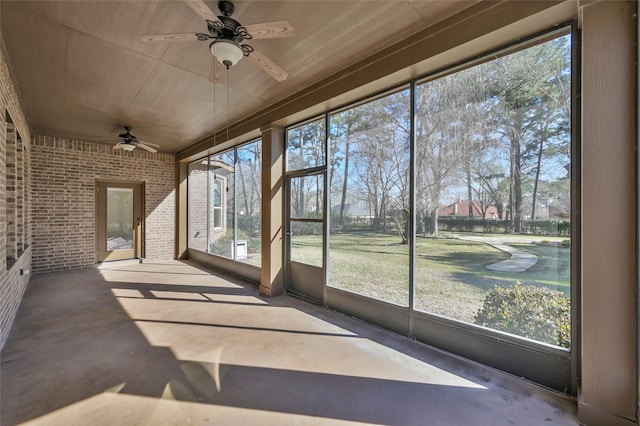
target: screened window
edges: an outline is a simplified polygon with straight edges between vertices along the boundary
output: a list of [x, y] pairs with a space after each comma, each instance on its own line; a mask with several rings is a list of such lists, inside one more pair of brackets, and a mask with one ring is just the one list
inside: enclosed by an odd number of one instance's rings
[[234, 259], [235, 241], [235, 223], [234, 218], [235, 214], [234, 191], [235, 163], [235, 150], [232, 149], [210, 157], [209, 162], [211, 189], [210, 223], [211, 225], [209, 241], [209, 252], [215, 254], [232, 259]]
[[329, 243], [329, 285], [341, 289], [407, 307], [409, 299], [409, 247], [407, 243], [409, 198], [410, 114], [410, 92], [408, 88], [330, 116], [330, 189], [331, 223]]
[[223, 202], [222, 204], [223, 190], [223, 179], [215, 177], [214, 181], [213, 192], [213, 223], [214, 229], [218, 229], [222, 228]]
[[417, 168], [416, 203], [417, 229], [416, 260], [416, 309], [491, 328], [560, 347], [569, 347], [571, 315], [570, 302], [571, 214], [571, 59], [570, 38], [568, 34], [436, 79], [417, 85], [416, 160]]
[[259, 266], [261, 262], [261, 236], [262, 228], [261, 224], [262, 202], [262, 170], [261, 166], [262, 152], [262, 142], [258, 140], [239, 147], [236, 151], [236, 171], [235, 176], [236, 200], [236, 206], [237, 238], [239, 242], [236, 253], [237, 260]]
[[206, 158], [190, 163], [188, 167], [188, 226], [189, 230], [188, 241], [188, 247], [203, 251], [207, 251], [208, 237], [208, 199], [209, 195], [208, 186], [208, 159]]
[[324, 209], [324, 174], [318, 172], [318, 168], [323, 168], [325, 164], [325, 128], [325, 118], [313, 120], [288, 128], [286, 134], [286, 171], [297, 173], [287, 179], [288, 185], [287, 199], [288, 203], [289, 261], [322, 268], [324, 261], [324, 237], [323, 233]]
[[287, 130], [286, 161], [286, 170], [289, 171], [306, 169], [323, 166], [325, 165], [325, 123], [324, 119], [318, 119]]
[[222, 152], [189, 164], [188, 190], [189, 248], [198, 250], [259, 266], [261, 262], [260, 256], [261, 232], [260, 218], [261, 214], [261, 139], [242, 146]]
[[[411, 111], [409, 90], [398, 91], [329, 115], [330, 146], [328, 167], [330, 195], [329, 286], [407, 307], [412, 283], [415, 289], [414, 310], [496, 330], [567, 349], [570, 344], [571, 304], [571, 107], [571, 35], [555, 36], [516, 51], [503, 52], [485, 61], [415, 83], [415, 159], [410, 162]], [[415, 282], [409, 282], [410, 222], [412, 205], [415, 212]], [[409, 189], [409, 171], [414, 167], [415, 187]]]

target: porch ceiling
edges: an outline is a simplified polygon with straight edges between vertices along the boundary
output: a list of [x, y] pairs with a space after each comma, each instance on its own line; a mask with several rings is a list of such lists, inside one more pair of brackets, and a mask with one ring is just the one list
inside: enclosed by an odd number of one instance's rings
[[[183, 1], [49, 1], [4, 1], [0, 3], [1, 31], [9, 61], [31, 131], [37, 134], [83, 139], [115, 137], [125, 125], [131, 125], [137, 138], [160, 145], [162, 151], [177, 152], [212, 134], [214, 129], [213, 111], [215, 94], [216, 130], [245, 118], [409, 36], [426, 27], [466, 8], [478, 0], [452, 1], [237, 1], [234, 18], [244, 24], [288, 20], [295, 29], [296, 37], [287, 39], [257, 40], [250, 43], [288, 72], [290, 78], [279, 83], [245, 59], [231, 69], [228, 82], [214, 85], [208, 81], [211, 56], [206, 42], [142, 42], [139, 35], [178, 32], [205, 32], [204, 21]], [[207, 5], [217, 13], [217, 1], [206, 0]]]

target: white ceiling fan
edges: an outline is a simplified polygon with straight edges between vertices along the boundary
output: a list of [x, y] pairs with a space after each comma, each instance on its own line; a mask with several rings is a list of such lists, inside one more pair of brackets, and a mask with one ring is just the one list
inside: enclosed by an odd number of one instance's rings
[[244, 41], [251, 40], [273, 38], [282, 38], [294, 36], [294, 28], [286, 21], [280, 21], [257, 24], [252, 24], [244, 26], [231, 17], [235, 10], [233, 3], [225, 0], [218, 1], [218, 7], [222, 15], [218, 16], [209, 9], [203, 0], [183, 0], [206, 21], [208, 33], [185, 33], [153, 34], [140, 36], [142, 41], [211, 41], [209, 48], [214, 57], [209, 77], [210, 81], [215, 82], [222, 80], [226, 71], [245, 56], [278, 81], [283, 81], [288, 77], [288, 73]]

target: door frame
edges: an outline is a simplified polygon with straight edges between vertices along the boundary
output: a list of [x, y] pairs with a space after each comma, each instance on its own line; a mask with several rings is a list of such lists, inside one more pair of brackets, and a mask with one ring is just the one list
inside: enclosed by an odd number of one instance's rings
[[[326, 192], [327, 180], [326, 168], [322, 166], [287, 173], [285, 177], [285, 203], [284, 216], [285, 220], [284, 227], [285, 233], [284, 256], [284, 266], [285, 290], [297, 296], [315, 303], [324, 304], [325, 300], [327, 267], [327, 242], [326, 238], [327, 228], [327, 196]], [[291, 261], [291, 221], [322, 224], [322, 253], [323, 259], [321, 267]], [[296, 218], [291, 218], [291, 181], [294, 179], [321, 175], [323, 183], [322, 192], [322, 219]]]
[[[144, 182], [136, 181], [122, 181], [106, 180], [96, 179], [96, 186], [95, 209], [95, 233], [96, 263], [107, 261], [144, 258], [145, 252], [145, 189]], [[134, 246], [132, 250], [112, 251], [111, 252], [106, 249], [106, 237], [107, 233], [106, 224], [106, 213], [107, 201], [106, 196], [107, 188], [124, 188], [133, 189], [134, 209]]]

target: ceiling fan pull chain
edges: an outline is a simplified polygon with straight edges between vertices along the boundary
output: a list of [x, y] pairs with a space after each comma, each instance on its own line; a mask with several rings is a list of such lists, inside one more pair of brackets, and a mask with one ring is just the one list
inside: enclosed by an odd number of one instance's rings
[[229, 80], [231, 77], [231, 73], [227, 73], [227, 85], [226, 83], [227, 89], [227, 104], [226, 108], [225, 115], [227, 118], [227, 140], [224, 142], [229, 142]]
[[217, 133], [216, 124], [216, 84], [214, 84], [213, 87], [213, 145], [215, 148], [216, 144], [216, 131]]

